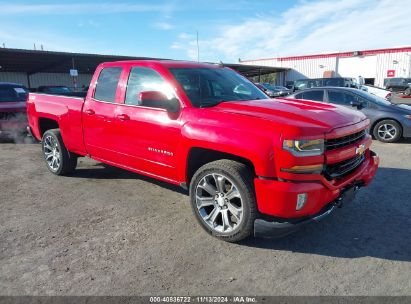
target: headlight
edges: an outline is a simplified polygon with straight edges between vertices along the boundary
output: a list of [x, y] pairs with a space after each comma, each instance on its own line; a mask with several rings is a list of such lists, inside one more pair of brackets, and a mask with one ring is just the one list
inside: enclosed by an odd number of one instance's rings
[[324, 141], [323, 139], [319, 139], [317, 140], [284, 140], [283, 143], [283, 149], [286, 150], [290, 151], [293, 155], [298, 156], [317, 156], [322, 154], [324, 150]]

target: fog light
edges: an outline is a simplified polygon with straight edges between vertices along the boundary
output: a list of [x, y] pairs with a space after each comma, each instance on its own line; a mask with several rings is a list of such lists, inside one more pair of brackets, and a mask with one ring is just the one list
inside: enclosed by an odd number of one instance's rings
[[297, 195], [297, 196], [296, 210], [299, 210], [303, 208], [306, 203], [307, 199], [307, 194], [305, 193], [301, 193]]

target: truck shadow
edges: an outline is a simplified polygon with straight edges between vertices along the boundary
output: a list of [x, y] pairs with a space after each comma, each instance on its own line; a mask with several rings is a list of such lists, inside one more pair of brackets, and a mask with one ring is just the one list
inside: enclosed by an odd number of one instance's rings
[[[351, 258], [356, 258], [368, 256], [382, 259], [404, 261], [411, 261], [411, 240], [410, 236], [411, 218], [411, 170], [391, 168], [379, 168], [376, 177], [370, 185], [359, 192], [354, 202], [343, 207], [320, 223], [309, 224], [295, 233], [280, 239], [260, 238], [250, 238], [238, 244], [243, 246], [254, 247], [270, 250], [280, 250], [321, 255], [334, 257]], [[186, 195], [188, 192], [179, 187], [138, 174], [107, 165], [99, 163], [92, 167], [78, 168], [70, 177], [100, 179], [136, 179], [157, 185], [163, 188]]]
[[250, 238], [240, 243], [245, 246], [276, 250], [281, 250], [345, 258], [373, 257], [383, 259], [399, 261], [411, 261], [411, 170], [390, 168], [380, 168], [374, 180], [369, 187], [361, 189], [354, 202], [337, 210], [334, 214], [320, 223], [314, 223], [306, 226], [294, 234], [278, 239]]
[[70, 174], [70, 177], [80, 178], [99, 179], [131, 179], [144, 181], [148, 183], [154, 184], [166, 189], [187, 195], [189, 193], [182, 188], [178, 186], [142, 175], [129, 171], [102, 163], [97, 163], [91, 167], [78, 167], [74, 172]]

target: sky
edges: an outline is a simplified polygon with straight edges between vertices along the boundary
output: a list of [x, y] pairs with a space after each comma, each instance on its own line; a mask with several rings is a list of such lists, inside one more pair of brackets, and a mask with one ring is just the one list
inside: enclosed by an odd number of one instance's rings
[[350, 51], [411, 45], [411, 0], [270, 0], [228, 0], [198, 0], [104, 1], [85, 0], [81, 1], [0, 1], [0, 44], [10, 48], [33, 49], [35, 43], [38, 50], [42, 44], [45, 50], [152, 57], [186, 60], [197, 60], [197, 30], [199, 39], [199, 60], [204, 61], [233, 63], [243, 60], [344, 51]]

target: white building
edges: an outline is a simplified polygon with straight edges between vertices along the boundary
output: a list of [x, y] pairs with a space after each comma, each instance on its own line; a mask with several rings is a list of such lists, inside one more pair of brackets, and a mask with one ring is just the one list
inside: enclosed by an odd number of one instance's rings
[[384, 83], [384, 79], [392, 77], [411, 77], [411, 47], [406, 47], [383, 49], [334, 53], [272, 58], [239, 61], [243, 64], [261, 65], [275, 67], [285, 67], [292, 70], [280, 73], [280, 77], [277, 77], [278, 84], [286, 84], [287, 81], [293, 81], [298, 79], [311, 78], [334, 77], [347, 77], [356, 78], [360, 76], [364, 77], [366, 83], [378, 86], [383, 87]]

